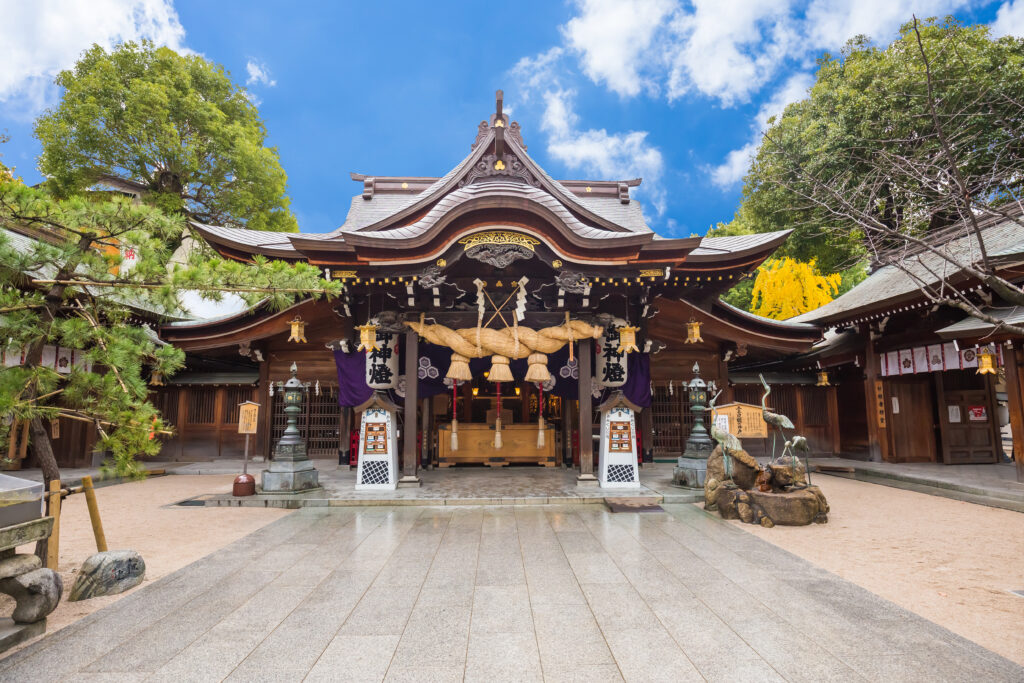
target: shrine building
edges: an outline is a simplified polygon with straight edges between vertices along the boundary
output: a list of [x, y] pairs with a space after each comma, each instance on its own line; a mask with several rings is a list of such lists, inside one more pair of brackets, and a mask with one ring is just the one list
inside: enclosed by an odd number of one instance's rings
[[[163, 451], [168, 458], [241, 456], [242, 438], [237, 432], [237, 405], [247, 399], [263, 404], [255, 454], [269, 456], [285, 425], [279, 381], [289, 379], [292, 364], [309, 388], [298, 423], [311, 456], [359, 465], [360, 483], [416, 485], [420, 468], [517, 465], [576, 467], [581, 483], [616, 484], [635, 476], [637, 461], [674, 459], [682, 453], [693, 419], [687, 385], [698, 374], [719, 406], [738, 401], [760, 405], [762, 389], [756, 377], [734, 377], [731, 367], [809, 352], [822, 335], [818, 324], [764, 319], [722, 303], [720, 296], [761, 264], [786, 239], [788, 232], [713, 238], [667, 238], [653, 232], [634, 193], [641, 179], [555, 180], [528, 155], [521, 127], [504, 114], [499, 90], [494, 113], [478, 126], [467, 157], [439, 178], [351, 174], [358, 187], [343, 224], [329, 233], [275, 233], [197, 224], [197, 232], [225, 258], [248, 262], [257, 257], [317, 265], [328, 279], [344, 282], [344, 295], [332, 300], [306, 300], [280, 312], [263, 303], [233, 316], [163, 324], [159, 336], [188, 353], [188, 368], [159, 390], [156, 403], [177, 433]], [[781, 386], [772, 394], [819, 453], [833, 453], [837, 443], [824, 426], [838, 418], [835, 387], [815, 387], [813, 378], [799, 392]], [[394, 455], [396, 472], [388, 472], [386, 455]]]

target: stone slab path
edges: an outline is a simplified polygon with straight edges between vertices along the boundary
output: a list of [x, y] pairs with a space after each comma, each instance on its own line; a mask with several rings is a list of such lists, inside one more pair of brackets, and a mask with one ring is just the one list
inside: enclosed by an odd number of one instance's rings
[[884, 600], [689, 505], [668, 506], [666, 513], [610, 513], [601, 505], [560, 506], [304, 508], [0, 661], [0, 680], [155, 681], [639, 681], [1024, 681], [1024, 669]]

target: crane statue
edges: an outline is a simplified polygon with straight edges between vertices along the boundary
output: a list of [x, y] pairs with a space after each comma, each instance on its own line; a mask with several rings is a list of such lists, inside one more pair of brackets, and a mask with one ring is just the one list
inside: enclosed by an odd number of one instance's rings
[[732, 452], [742, 450], [742, 445], [739, 439], [728, 431], [719, 428], [716, 420], [715, 403], [722, 390], [719, 390], [710, 401], [709, 406], [711, 413], [711, 427], [710, 432], [711, 436], [722, 448], [725, 471], [730, 474], [732, 469], [730, 459]]
[[[792, 461], [799, 462], [799, 457], [795, 454], [795, 449], [807, 453], [811, 450], [804, 436], [795, 435], [790, 439], [786, 439], [785, 429], [795, 429], [794, 425], [788, 417], [782, 414], [772, 412], [767, 409], [767, 398], [771, 392], [770, 386], [761, 374], [760, 379], [765, 391], [762, 397], [762, 416], [765, 422], [776, 429], [782, 436], [784, 440], [784, 449], [781, 456], [789, 454]], [[810, 474], [809, 462], [804, 462], [809, 484], [810, 482]], [[773, 457], [775, 452], [775, 435], [773, 431], [773, 446], [772, 451]]]

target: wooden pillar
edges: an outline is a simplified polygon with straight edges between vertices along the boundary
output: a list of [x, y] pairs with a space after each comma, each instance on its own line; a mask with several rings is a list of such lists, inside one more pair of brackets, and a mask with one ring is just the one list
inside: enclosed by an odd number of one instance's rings
[[398, 483], [398, 487], [416, 487], [420, 485], [420, 481], [417, 475], [417, 462], [418, 454], [416, 446], [417, 424], [418, 384], [417, 380], [418, 358], [418, 334], [411, 329], [406, 332], [405, 351], [405, 374], [407, 379], [404, 406], [404, 425], [402, 445], [402, 457], [401, 462], [402, 476]]
[[433, 434], [432, 415], [432, 400], [428, 398], [421, 399], [421, 427], [422, 439], [420, 453], [420, 462], [421, 466], [426, 467], [430, 462], [430, 448]]
[[640, 426], [642, 437], [643, 450], [642, 459], [645, 463], [649, 462], [653, 463], [654, 427], [653, 429], [652, 405], [642, 410], [640, 414]]
[[466, 423], [472, 422], [472, 410], [473, 404], [472, 381], [463, 381], [461, 386], [463, 401], [463, 414], [460, 418], [460, 420]]
[[593, 473], [592, 402], [592, 384], [591, 367], [592, 341], [588, 339], [580, 340], [578, 352], [579, 379], [578, 383], [579, 401], [580, 470], [577, 480], [577, 485], [588, 486], [598, 486], [598, 481]]
[[339, 466], [350, 466], [350, 460], [351, 456], [350, 449], [350, 416], [352, 411], [350, 407], [342, 406], [339, 411], [339, 441], [338, 448], [339, 460], [338, 462]]
[[1008, 407], [1013, 443], [1013, 455], [1016, 465], [1017, 481], [1024, 482], [1024, 382], [1022, 382], [1021, 372], [1024, 367], [1024, 358], [1022, 358], [1022, 349], [1015, 348], [1020, 344], [1016, 343], [1011, 346], [1004, 346], [1003, 352], [1008, 400]]
[[884, 390], [883, 380], [880, 373], [879, 361], [879, 355], [874, 351], [873, 344], [869, 337], [866, 342], [865, 347], [864, 379], [865, 383], [866, 419], [868, 438], [868, 452], [872, 461], [878, 462], [888, 460], [889, 450], [886, 403], [888, 399]]
[[841, 434], [840, 429], [837, 387], [832, 386], [827, 388], [828, 414], [828, 423], [827, 430], [832, 449], [832, 454], [837, 457], [841, 450]]

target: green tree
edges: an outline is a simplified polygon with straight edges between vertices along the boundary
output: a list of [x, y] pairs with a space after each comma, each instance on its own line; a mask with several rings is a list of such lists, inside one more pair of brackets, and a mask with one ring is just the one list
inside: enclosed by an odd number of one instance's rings
[[[213, 298], [235, 291], [249, 301], [269, 297], [273, 307], [284, 307], [300, 297], [334, 296], [341, 292], [341, 283], [322, 281], [318, 268], [305, 264], [268, 263], [242, 264], [211, 258], [201, 250], [194, 251], [189, 264], [168, 269], [174, 239], [182, 233], [184, 219], [110, 193], [95, 193], [57, 200], [46, 192], [9, 181], [0, 182], [0, 225], [8, 229], [0, 234], [0, 339], [5, 353], [24, 354], [21, 364], [0, 368], [0, 414], [4, 432], [13, 424], [29, 423], [32, 445], [47, 480], [60, 476], [44, 420], [59, 416], [93, 422], [100, 438], [96, 448], [111, 453], [106, 466], [121, 475], [138, 474], [137, 456], [157, 453], [160, 444], [152, 435], [167, 429], [148, 399], [148, 378], [156, 371], [166, 378], [183, 366], [184, 353], [160, 342], [137, 321], [139, 311], [160, 315], [181, 310], [180, 293], [189, 289]], [[72, 367], [67, 375], [41, 363], [46, 345], [78, 349], [92, 366]], [[123, 256], [130, 247], [137, 255], [128, 263]]]
[[227, 71], [197, 55], [182, 56], [167, 48], [127, 42], [108, 52], [96, 44], [84, 53], [73, 69], [61, 72], [55, 82], [64, 89], [61, 104], [45, 112], [36, 122], [35, 134], [43, 147], [38, 166], [58, 196], [67, 197], [99, 184], [141, 194], [146, 202], [168, 213], [180, 213], [199, 222], [263, 230], [297, 231], [286, 191], [287, 179], [275, 148], [265, 146], [267, 131], [245, 90], [233, 84]]

